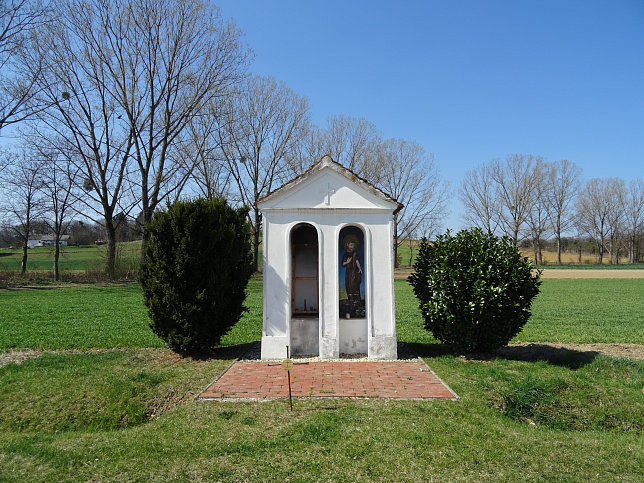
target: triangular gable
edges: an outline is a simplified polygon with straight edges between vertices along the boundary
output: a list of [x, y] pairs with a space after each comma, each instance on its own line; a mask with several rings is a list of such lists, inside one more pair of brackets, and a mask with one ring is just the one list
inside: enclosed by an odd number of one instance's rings
[[321, 160], [297, 177], [257, 201], [257, 205], [261, 210], [280, 209], [303, 209], [307, 208], [322, 209], [370, 209], [398, 211], [403, 206], [390, 196], [383, 192], [338, 163], [332, 160], [330, 156], [324, 155]]

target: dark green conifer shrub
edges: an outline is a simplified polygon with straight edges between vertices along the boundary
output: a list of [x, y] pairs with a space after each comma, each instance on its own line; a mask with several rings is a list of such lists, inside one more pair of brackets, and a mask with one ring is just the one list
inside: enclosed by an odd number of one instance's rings
[[425, 327], [439, 340], [452, 346], [459, 352], [485, 351], [491, 352], [506, 344], [521, 331], [531, 314], [530, 309], [532, 301], [539, 292], [540, 272], [534, 272], [531, 260], [523, 257], [508, 237], [500, 239], [477, 228], [460, 231], [453, 237], [449, 231], [432, 243], [423, 238], [414, 267], [415, 271], [409, 278], [424, 318]]
[[140, 270], [139, 277], [151, 322], [151, 329], [174, 350], [183, 354], [194, 354], [211, 350], [238, 320], [246, 309], [243, 305], [247, 283], [253, 272], [250, 238], [250, 229], [247, 219], [247, 208], [232, 209], [224, 199], [207, 200], [199, 199], [194, 201], [173, 203], [166, 212], [157, 212], [149, 226], [150, 237], [145, 250], [145, 258]]

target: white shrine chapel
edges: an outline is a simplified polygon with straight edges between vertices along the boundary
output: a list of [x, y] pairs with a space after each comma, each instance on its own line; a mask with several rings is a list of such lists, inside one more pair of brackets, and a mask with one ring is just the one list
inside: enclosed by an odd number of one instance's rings
[[373, 360], [397, 359], [394, 294], [393, 226], [394, 214], [403, 207], [397, 201], [334, 161], [327, 155], [302, 174], [260, 199], [257, 204], [263, 218], [263, 328], [261, 346], [261, 359], [281, 359], [287, 356], [287, 345], [292, 356], [317, 356], [323, 359], [336, 359], [346, 355], [365, 354]]

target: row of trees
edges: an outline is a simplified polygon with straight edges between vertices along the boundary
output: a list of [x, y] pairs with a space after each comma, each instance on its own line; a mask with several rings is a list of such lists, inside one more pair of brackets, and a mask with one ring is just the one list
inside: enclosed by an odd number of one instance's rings
[[[195, 0], [63, 0], [49, 4], [34, 0], [13, 0], [0, 7], [0, 136], [9, 124], [16, 124], [20, 134], [18, 151], [0, 155], [0, 213], [5, 224], [18, 229], [25, 245], [34, 219], [48, 218], [53, 235], [63, 235], [71, 218], [88, 218], [103, 225], [107, 244], [107, 274], [114, 277], [116, 248], [119, 227], [136, 220], [143, 240], [141, 251], [143, 257], [148, 236], [145, 227], [155, 211], [182, 197], [226, 198], [234, 205], [249, 205], [252, 224], [254, 263], [257, 268], [261, 215], [255, 207], [256, 201], [327, 154], [405, 205], [395, 219], [395, 251], [403, 240], [433, 235], [446, 213], [447, 187], [438, 174], [432, 155], [416, 142], [400, 139], [386, 139], [369, 120], [338, 115], [330, 118], [324, 126], [316, 126], [310, 121], [308, 100], [273, 78], [249, 75], [248, 66], [252, 55], [232, 21], [226, 21], [215, 6]], [[528, 237], [534, 244], [538, 260], [542, 240], [552, 234], [561, 246], [561, 236], [573, 230], [596, 237], [601, 260], [606, 249], [617, 259], [622, 238], [630, 235], [630, 257], [636, 259], [641, 228], [641, 181], [628, 188], [620, 181], [590, 181], [575, 202], [580, 186], [580, 170], [570, 162], [546, 163], [536, 156], [514, 155], [503, 161], [497, 159], [467, 173], [460, 190], [469, 224], [511, 236], [516, 244]], [[611, 206], [626, 208], [618, 214], [612, 210], [598, 221], [592, 218], [603, 201], [590, 201], [592, 190], [605, 194], [607, 182], [615, 193]]]
[[[0, 128], [20, 121], [21, 153], [3, 156], [6, 166], [0, 173], [4, 181], [6, 222], [19, 227], [26, 241], [34, 215], [44, 216], [32, 207], [31, 192], [47, 193], [49, 216], [54, 234], [61, 234], [72, 213], [79, 213], [103, 224], [107, 241], [107, 273], [113, 277], [117, 230], [124, 217], [140, 216], [143, 256], [148, 235], [145, 227], [156, 210], [181, 197], [226, 197], [234, 204], [251, 206], [255, 267], [257, 262], [261, 215], [254, 206], [257, 200], [328, 153], [339, 162], [398, 199], [406, 207], [396, 218], [396, 244], [420, 230], [430, 232], [445, 213], [445, 190], [430, 155], [417, 143], [398, 139], [384, 140], [373, 124], [365, 120], [340, 116], [329, 119], [327, 127], [314, 126], [310, 121], [308, 100], [273, 78], [249, 75], [247, 69], [251, 55], [234, 23], [223, 19], [217, 7], [195, 0], [64, 0], [49, 4], [25, 0], [2, 4], [2, 26], [13, 34], [0, 38], [1, 49], [8, 74], [0, 80], [3, 97]], [[43, 173], [30, 188], [21, 172]]]
[[468, 171], [459, 188], [459, 195], [465, 209], [465, 218], [468, 223], [489, 232], [509, 236], [517, 245], [527, 239], [533, 245], [535, 261], [542, 264], [542, 249], [544, 240], [553, 236], [557, 244], [557, 262], [561, 264], [562, 236], [575, 231], [578, 235], [591, 237], [595, 241], [599, 264], [603, 263], [606, 252], [611, 263], [618, 263], [623, 253], [627, 253], [631, 264], [640, 260], [644, 243], [644, 181], [640, 179], [632, 181], [628, 185], [621, 178], [593, 178], [584, 183], [581, 179], [581, 169], [573, 163], [566, 160], [546, 163], [540, 156], [514, 154], [503, 159], [495, 159]]

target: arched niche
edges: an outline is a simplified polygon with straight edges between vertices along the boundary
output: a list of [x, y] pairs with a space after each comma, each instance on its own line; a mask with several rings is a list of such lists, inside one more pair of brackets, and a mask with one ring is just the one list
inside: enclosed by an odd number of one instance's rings
[[338, 236], [338, 289], [339, 327], [339, 353], [341, 358], [343, 355], [368, 354], [368, 326], [367, 309], [369, 305], [366, 299], [366, 272], [368, 264], [366, 259], [365, 232], [357, 225], [348, 225], [341, 229]]
[[339, 267], [338, 271], [339, 303], [339, 316], [346, 319], [357, 318], [365, 318], [365, 246], [365, 240], [364, 233], [359, 226], [349, 225], [341, 229], [338, 238]]
[[320, 306], [319, 287], [319, 246], [317, 229], [312, 225], [307, 223], [299, 223], [292, 228], [290, 238], [291, 264], [291, 311], [290, 336], [291, 354], [296, 355], [319, 355], [319, 310]]

